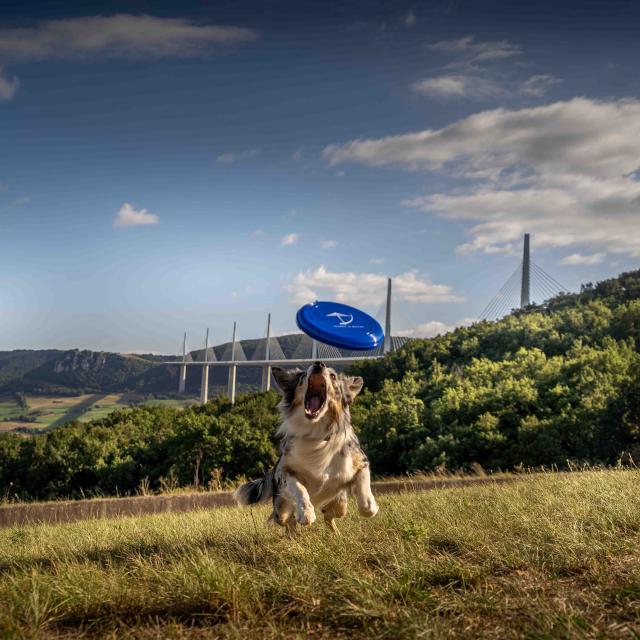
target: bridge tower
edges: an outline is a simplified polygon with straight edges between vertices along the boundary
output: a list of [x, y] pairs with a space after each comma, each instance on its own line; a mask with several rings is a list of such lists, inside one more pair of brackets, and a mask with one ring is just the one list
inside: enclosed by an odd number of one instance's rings
[[528, 306], [530, 302], [531, 263], [530, 262], [530, 234], [526, 233], [524, 237], [521, 288], [520, 307], [522, 308]]
[[391, 327], [391, 307], [392, 285], [392, 279], [388, 277], [387, 288], [386, 308], [385, 319], [385, 330], [383, 346], [383, 353], [387, 353], [393, 350], [392, 346]]

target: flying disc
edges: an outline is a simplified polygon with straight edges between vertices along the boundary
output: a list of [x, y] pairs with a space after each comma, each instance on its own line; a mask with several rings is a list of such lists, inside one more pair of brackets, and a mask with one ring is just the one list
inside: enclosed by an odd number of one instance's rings
[[370, 315], [354, 307], [332, 301], [317, 301], [306, 305], [299, 309], [296, 316], [297, 325], [301, 330], [315, 340], [340, 348], [352, 350], [369, 350], [374, 349], [381, 345], [384, 339], [384, 332], [379, 323]]

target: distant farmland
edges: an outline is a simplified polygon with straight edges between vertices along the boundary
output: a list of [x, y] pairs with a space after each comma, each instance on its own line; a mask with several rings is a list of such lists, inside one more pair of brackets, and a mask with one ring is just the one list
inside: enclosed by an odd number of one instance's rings
[[0, 396], [0, 432], [18, 429], [48, 429], [73, 420], [84, 422], [105, 417], [114, 410], [132, 405], [143, 404], [182, 407], [195, 403], [197, 399], [193, 397], [186, 397], [179, 399], [157, 399], [134, 393], [98, 393], [96, 394], [82, 394], [77, 396], [33, 395], [25, 395], [27, 408], [21, 407], [16, 397], [12, 394]]

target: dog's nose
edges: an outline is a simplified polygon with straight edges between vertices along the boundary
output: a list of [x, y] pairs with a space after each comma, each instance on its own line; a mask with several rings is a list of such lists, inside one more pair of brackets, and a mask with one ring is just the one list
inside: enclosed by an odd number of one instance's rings
[[325, 364], [322, 362], [319, 361], [315, 362], [313, 366], [312, 373], [321, 373], [325, 368]]

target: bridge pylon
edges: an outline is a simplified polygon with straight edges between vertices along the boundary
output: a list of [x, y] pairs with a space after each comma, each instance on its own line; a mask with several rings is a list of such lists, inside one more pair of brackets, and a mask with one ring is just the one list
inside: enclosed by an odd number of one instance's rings
[[530, 234], [526, 233], [524, 236], [523, 250], [522, 271], [520, 305], [521, 308], [530, 305], [530, 293], [531, 273], [530, 250]]

